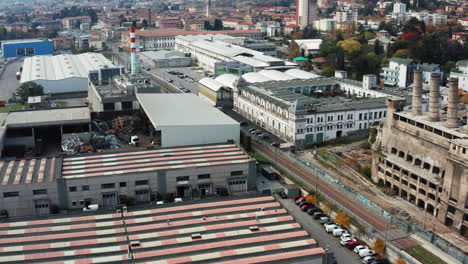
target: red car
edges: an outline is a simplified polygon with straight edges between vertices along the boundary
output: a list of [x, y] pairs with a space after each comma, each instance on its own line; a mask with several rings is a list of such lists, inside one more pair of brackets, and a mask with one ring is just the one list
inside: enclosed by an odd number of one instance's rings
[[303, 201], [305, 201], [306, 197], [301, 197], [295, 201], [296, 205], [298, 205]]
[[311, 208], [315, 207], [311, 204], [304, 204], [301, 208], [301, 210], [305, 212], [306, 211], [310, 208]]
[[280, 145], [280, 143], [278, 142], [273, 142], [272, 141], [271, 146], [275, 147], [279, 147]]
[[293, 197], [295, 202], [296, 201], [300, 198], [305, 196], [300, 195], [296, 195]]
[[346, 244], [346, 246], [347, 248], [352, 250], [353, 249], [357, 246], [361, 244], [357, 241], [352, 241]]

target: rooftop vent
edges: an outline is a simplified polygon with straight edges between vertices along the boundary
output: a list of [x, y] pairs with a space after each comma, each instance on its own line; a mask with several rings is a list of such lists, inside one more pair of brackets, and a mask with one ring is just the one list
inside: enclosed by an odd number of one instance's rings
[[132, 248], [137, 247], [141, 246], [140, 245], [140, 241], [136, 240], [135, 241], [131, 241], [130, 244], [130, 245]]
[[259, 231], [259, 227], [257, 226], [250, 226], [249, 229], [251, 231]]
[[191, 238], [194, 239], [201, 239], [202, 237], [200, 233], [195, 233], [191, 235]]

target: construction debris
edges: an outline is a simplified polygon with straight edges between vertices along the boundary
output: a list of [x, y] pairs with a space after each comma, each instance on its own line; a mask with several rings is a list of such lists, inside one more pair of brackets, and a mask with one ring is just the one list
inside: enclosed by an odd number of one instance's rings
[[77, 136], [73, 136], [66, 139], [62, 140], [62, 150], [65, 152], [77, 152], [80, 147], [83, 146], [84, 142]]
[[98, 133], [92, 131], [91, 136], [91, 145], [96, 149], [116, 149], [121, 147], [121, 143], [117, 138], [116, 136], [112, 134], [106, 135], [102, 135]]

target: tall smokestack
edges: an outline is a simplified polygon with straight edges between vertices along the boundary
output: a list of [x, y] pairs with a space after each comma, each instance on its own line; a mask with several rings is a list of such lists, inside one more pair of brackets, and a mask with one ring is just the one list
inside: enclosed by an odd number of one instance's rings
[[440, 74], [436, 73], [432, 73], [431, 76], [430, 84], [429, 99], [429, 121], [439, 121], [439, 108], [440, 86]]
[[206, 0], [206, 17], [210, 17], [210, 12], [211, 0]]
[[131, 27], [130, 30], [130, 43], [131, 61], [131, 75], [136, 75], [138, 72], [138, 64], [136, 50], [136, 45], [135, 38], [136, 36], [134, 27]]
[[446, 126], [449, 128], [457, 128], [458, 126], [458, 112], [457, 114], [459, 100], [458, 102], [458, 79], [456, 78], [450, 78], [449, 82], [448, 93], [448, 104], [447, 117]]
[[412, 104], [412, 111], [413, 115], [418, 116], [422, 114], [422, 71], [418, 70], [415, 70], [414, 73], [413, 89]]

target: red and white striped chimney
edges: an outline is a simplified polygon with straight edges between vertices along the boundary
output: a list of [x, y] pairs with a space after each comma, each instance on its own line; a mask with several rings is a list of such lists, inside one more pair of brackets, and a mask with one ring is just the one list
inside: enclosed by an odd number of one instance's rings
[[130, 29], [130, 43], [131, 61], [131, 75], [136, 75], [138, 72], [138, 64], [136, 50], [136, 43], [135, 39], [136, 39], [135, 29], [136, 28], [132, 27]]

